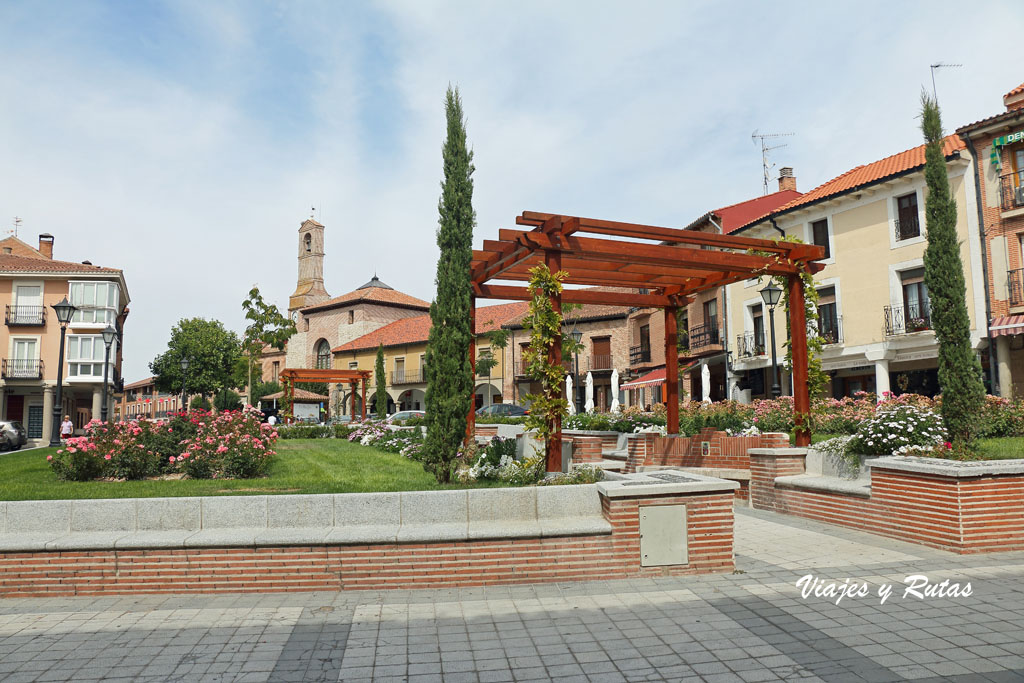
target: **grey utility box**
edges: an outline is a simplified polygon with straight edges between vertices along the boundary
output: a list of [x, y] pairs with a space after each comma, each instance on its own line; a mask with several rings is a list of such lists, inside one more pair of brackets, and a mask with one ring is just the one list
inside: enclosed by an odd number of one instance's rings
[[639, 518], [641, 566], [651, 566], [684, 565], [688, 563], [686, 505], [649, 505], [639, 507]]

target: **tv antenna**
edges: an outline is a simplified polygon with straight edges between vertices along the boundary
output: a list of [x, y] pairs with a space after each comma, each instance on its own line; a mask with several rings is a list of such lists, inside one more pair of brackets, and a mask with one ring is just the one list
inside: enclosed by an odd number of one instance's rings
[[760, 134], [756, 128], [751, 136], [752, 140], [755, 145], [760, 145], [762, 155], [763, 175], [763, 186], [764, 194], [767, 195], [769, 186], [771, 170], [775, 164], [769, 164], [768, 157], [768, 152], [787, 146], [786, 144], [769, 145], [765, 140], [796, 135], [793, 133], [776, 133]]
[[937, 104], [937, 96], [935, 80], [935, 72], [937, 69], [948, 68], [960, 68], [964, 66], [958, 63], [949, 63], [939, 62], [930, 65], [932, 83], [933, 85], [933, 99]]
[[13, 233], [16, 238], [18, 236], [18, 232], [23, 221], [24, 220], [16, 215], [13, 220]]

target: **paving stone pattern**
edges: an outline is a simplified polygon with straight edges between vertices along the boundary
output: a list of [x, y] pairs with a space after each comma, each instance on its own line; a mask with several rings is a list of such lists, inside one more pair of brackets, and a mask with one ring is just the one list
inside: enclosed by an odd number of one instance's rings
[[[737, 509], [736, 545], [738, 573], [727, 575], [470, 589], [295, 594], [21, 599], [0, 600], [0, 681], [547, 681], [776, 681], [1024, 681], [1024, 553], [960, 556], [776, 514]], [[808, 572], [828, 581], [867, 580], [873, 593], [868, 598], [846, 598], [837, 606], [830, 598], [802, 598], [794, 582]], [[974, 593], [970, 598], [902, 599], [903, 578], [923, 573], [933, 580], [971, 581]], [[896, 584], [893, 596], [882, 606], [874, 592], [882, 582]]]

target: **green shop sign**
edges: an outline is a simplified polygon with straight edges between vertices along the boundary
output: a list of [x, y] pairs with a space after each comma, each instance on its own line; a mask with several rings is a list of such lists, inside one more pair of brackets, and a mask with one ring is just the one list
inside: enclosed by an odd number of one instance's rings
[[993, 140], [993, 145], [990, 157], [990, 162], [997, 170], [1001, 170], [1001, 148], [1017, 142], [1024, 141], [1024, 129], [1010, 134], [998, 137]]

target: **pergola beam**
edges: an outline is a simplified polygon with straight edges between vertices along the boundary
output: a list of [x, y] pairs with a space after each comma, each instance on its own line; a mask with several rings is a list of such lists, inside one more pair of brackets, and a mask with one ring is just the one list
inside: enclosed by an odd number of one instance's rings
[[[566, 303], [650, 307], [661, 307], [678, 305], [679, 298], [662, 295], [586, 290], [563, 289], [561, 300]], [[474, 284], [474, 294], [484, 298], [528, 301], [533, 298], [527, 287], [508, 286], [510, 285]]]

